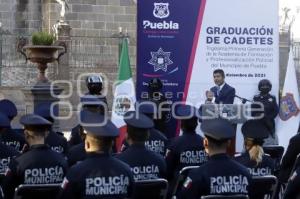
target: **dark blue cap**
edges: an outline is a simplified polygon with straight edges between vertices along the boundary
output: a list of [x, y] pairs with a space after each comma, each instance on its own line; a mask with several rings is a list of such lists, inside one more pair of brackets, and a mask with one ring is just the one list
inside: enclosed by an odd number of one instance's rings
[[[58, 116], [58, 106], [55, 106], [51, 107], [51, 103], [44, 103], [39, 105], [38, 105], [35, 110], [34, 113], [35, 114], [47, 119], [52, 118], [56, 116]], [[52, 111], [51, 109], [52, 107]]]
[[152, 120], [148, 117], [142, 113], [134, 111], [129, 111], [124, 114], [124, 120], [126, 124], [136, 128], [145, 129], [149, 129], [154, 127], [154, 124]]
[[22, 116], [20, 119], [20, 123], [25, 126], [51, 126], [52, 124], [51, 122], [40, 116], [35, 114], [29, 114]]
[[201, 129], [204, 133], [204, 135], [209, 137], [213, 139], [218, 141], [227, 140], [232, 138], [235, 136], [235, 132], [233, 127], [231, 123], [227, 120], [220, 118], [216, 118], [218, 119], [211, 119], [203, 120], [201, 125]]
[[8, 117], [4, 114], [0, 112], [0, 127], [5, 128], [11, 127], [10, 126], [10, 121]]
[[268, 138], [268, 137], [270, 133], [264, 121], [260, 120], [248, 120], [243, 124], [242, 129], [241, 129], [244, 136], [244, 137], [248, 138], [257, 139], [263, 139]]
[[136, 102], [135, 106], [136, 110], [144, 114], [155, 114], [153, 113], [157, 112], [157, 106], [154, 102], [148, 101], [142, 101], [140, 102]]
[[17, 115], [17, 109], [14, 103], [11, 101], [7, 99], [2, 99], [4, 100], [0, 100], [0, 112], [1, 112], [7, 115], [8, 116], [6, 117], [13, 118]]
[[96, 112], [92, 112], [87, 110], [82, 110], [80, 113], [80, 123], [83, 128], [87, 134], [89, 134], [100, 137], [116, 137], [119, 135], [119, 131], [118, 129], [111, 121], [101, 114]]
[[196, 107], [189, 105], [181, 104], [183, 105], [179, 105], [176, 110], [176, 115], [184, 118], [181, 119], [189, 119], [194, 117], [198, 118], [199, 116], [199, 112], [197, 108], [196, 110]]

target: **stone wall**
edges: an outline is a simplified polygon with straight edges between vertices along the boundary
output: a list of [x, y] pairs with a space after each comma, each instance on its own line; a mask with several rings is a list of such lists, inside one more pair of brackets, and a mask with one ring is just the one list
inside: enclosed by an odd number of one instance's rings
[[[59, 64], [55, 63], [50, 65], [47, 72], [50, 80], [66, 80], [66, 78], [72, 82], [73, 88], [73, 92], [72, 97], [63, 101], [69, 101], [75, 106], [72, 111], [76, 112], [76, 108], [79, 100], [77, 93], [77, 79], [81, 74], [89, 72], [95, 72], [105, 74], [107, 78], [108, 96], [108, 100], [111, 107], [112, 103], [112, 86], [117, 74], [118, 68], [119, 39], [114, 37], [118, 35], [120, 26], [129, 36], [130, 40], [129, 52], [134, 75], [135, 74], [136, 44], [136, 6], [132, 0], [70, 0], [69, 7], [66, 12], [66, 20], [71, 26], [71, 31], [68, 52], [68, 61], [65, 60]], [[29, 63], [25, 64], [24, 58], [16, 50], [16, 35], [29, 35], [33, 32], [41, 30], [51, 32], [53, 32], [52, 26], [60, 19], [60, 5], [54, 0], [0, 0], [0, 21], [2, 24], [2, 29], [9, 33], [2, 36], [3, 57], [0, 67], [1, 79], [0, 97], [12, 99], [17, 105], [20, 113], [31, 112], [24, 103], [25, 97], [22, 93], [22, 88], [34, 84], [37, 73], [34, 65]], [[62, 122], [63, 130], [67, 130], [77, 122], [74, 117], [69, 121]], [[65, 67], [67, 62], [69, 69], [69, 75], [62, 74], [61, 68]], [[9, 92], [19, 94], [10, 96]]]

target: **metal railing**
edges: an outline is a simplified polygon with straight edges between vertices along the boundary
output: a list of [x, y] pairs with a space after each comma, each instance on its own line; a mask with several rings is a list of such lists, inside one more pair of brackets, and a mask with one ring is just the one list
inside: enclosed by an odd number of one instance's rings
[[[115, 37], [87, 37], [71, 36], [69, 41], [67, 41], [68, 45], [68, 60], [67, 62], [70, 68], [76, 73], [76, 71], [91, 70], [98, 68], [104, 68], [109, 71], [117, 68], [119, 52], [119, 39]], [[17, 47], [20, 37], [6, 32], [0, 31], [0, 85], [7, 86], [12, 86], [29, 85], [33, 84], [36, 80], [37, 71], [34, 64], [29, 61], [26, 64], [25, 58], [18, 51]], [[52, 67], [48, 67], [47, 73], [50, 78], [55, 76], [58, 72], [58, 64], [53, 62]], [[30, 40], [30, 36], [22, 36], [28, 41]]]

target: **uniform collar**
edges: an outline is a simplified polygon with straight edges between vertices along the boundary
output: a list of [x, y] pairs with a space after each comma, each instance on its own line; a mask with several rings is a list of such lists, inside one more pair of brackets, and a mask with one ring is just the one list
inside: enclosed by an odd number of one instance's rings
[[44, 144], [36, 144], [38, 145], [33, 145], [29, 148], [32, 149], [47, 149], [50, 147], [48, 145]]
[[210, 156], [210, 160], [222, 160], [229, 159], [229, 156], [225, 153], [219, 153], [221, 154], [217, 154]]
[[108, 152], [87, 152], [89, 153], [85, 153], [87, 154], [87, 158], [93, 158], [104, 157], [108, 157], [112, 155]]

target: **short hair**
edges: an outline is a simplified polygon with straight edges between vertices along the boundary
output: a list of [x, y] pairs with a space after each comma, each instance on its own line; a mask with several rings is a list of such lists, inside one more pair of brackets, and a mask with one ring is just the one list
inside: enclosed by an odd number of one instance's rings
[[217, 140], [210, 137], [208, 136], [204, 136], [208, 139], [210, 148], [215, 149], [225, 149], [227, 146], [227, 144], [229, 140], [225, 139], [227, 140]]
[[221, 74], [222, 77], [225, 77], [225, 74], [223, 70], [221, 69], [217, 69], [213, 71], [213, 74]]
[[131, 125], [127, 125], [127, 132], [130, 139], [135, 142], [143, 142], [147, 141], [147, 140], [149, 137], [149, 130], [147, 129], [145, 129], [133, 127]]
[[46, 132], [50, 130], [50, 126], [36, 125], [26, 125], [25, 128], [25, 130], [29, 130], [28, 131], [32, 132], [31, 136], [44, 137], [46, 136]]
[[88, 136], [86, 137], [88, 141], [92, 142], [91, 143], [99, 148], [99, 150], [103, 151], [107, 152], [105, 151], [110, 151], [112, 149], [112, 145], [115, 138], [116, 137], [106, 137], [96, 136], [88, 134], [87, 134]]
[[189, 119], [181, 120], [181, 126], [182, 130], [191, 131], [195, 131], [196, 127], [197, 129], [198, 123], [198, 118], [194, 117], [193, 117]]

